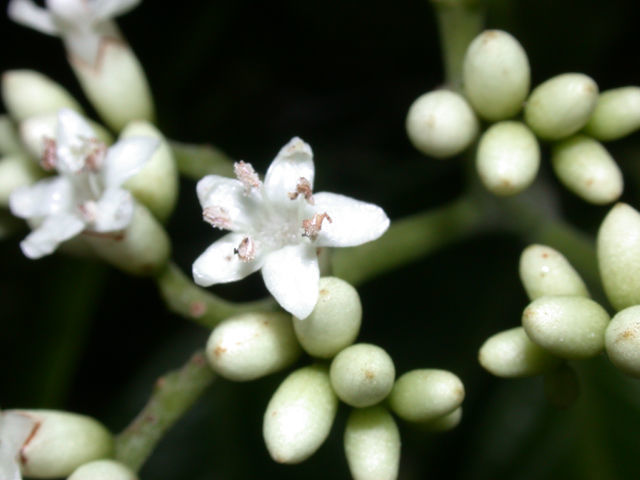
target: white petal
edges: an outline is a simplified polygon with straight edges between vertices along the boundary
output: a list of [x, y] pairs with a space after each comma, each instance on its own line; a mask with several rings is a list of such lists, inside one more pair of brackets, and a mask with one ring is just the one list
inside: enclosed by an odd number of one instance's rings
[[210, 246], [193, 264], [192, 271], [195, 283], [202, 286], [208, 286], [220, 283], [226, 283], [239, 280], [258, 270], [262, 264], [262, 256], [258, 255], [254, 261], [244, 262], [234, 253], [234, 249], [238, 247], [245, 236], [238, 233], [231, 233], [224, 236]]
[[95, 66], [99, 56], [101, 46], [104, 39], [102, 34], [88, 24], [83, 24], [83, 28], [75, 29], [64, 33], [63, 40], [67, 52], [91, 66]]
[[302, 320], [312, 312], [317, 302], [319, 285], [319, 269], [316, 251], [314, 246], [307, 244], [300, 244], [286, 246], [267, 255], [262, 268], [262, 274], [266, 287], [280, 305], [286, 310]]
[[299, 138], [295, 136], [289, 143], [282, 148], [267, 170], [264, 181], [265, 193], [272, 202], [287, 203], [292, 203], [287, 194], [297, 191], [295, 190], [301, 178], [305, 178], [313, 189], [314, 175], [313, 153], [310, 146]]
[[386, 231], [390, 222], [384, 211], [376, 205], [370, 203], [359, 201], [349, 197], [332, 193], [322, 192], [314, 195], [316, 213], [327, 213], [333, 222], [324, 221], [315, 243], [317, 246], [344, 247], [356, 246], [377, 239]]
[[86, 140], [97, 137], [95, 133], [85, 118], [73, 110], [65, 108], [60, 110], [59, 110], [57, 118], [58, 119], [57, 130], [57, 140], [59, 144], [72, 146], [79, 143], [79, 139]]
[[48, 216], [66, 212], [74, 208], [74, 191], [71, 182], [66, 178], [62, 176], [58, 176], [42, 180], [32, 185], [19, 187], [14, 190], [10, 196], [10, 208], [12, 213], [16, 216], [23, 218], [35, 218]]
[[141, 0], [94, 0], [92, 4], [94, 19], [101, 20], [105, 20], [110, 19], [127, 12], [134, 8], [139, 4]]
[[59, 33], [51, 15], [47, 10], [39, 7], [30, 0], [11, 0], [8, 6], [8, 15], [12, 20], [16, 22], [34, 29], [46, 34], [55, 35]]
[[29, 417], [13, 412], [6, 412], [0, 415], [0, 478], [4, 480], [21, 480], [20, 468], [17, 460], [20, 450], [27, 439], [31, 434], [37, 423]]
[[149, 137], [130, 137], [125, 139], [120, 140], [108, 149], [104, 164], [102, 171], [104, 181], [106, 188], [116, 188], [120, 186], [129, 178], [138, 172], [152, 156], [159, 144], [159, 140]]
[[199, 201], [203, 209], [214, 207], [223, 209], [229, 220], [229, 226], [223, 228], [233, 231], [250, 231], [256, 224], [256, 218], [262, 211], [260, 197], [257, 191], [253, 190], [246, 192], [243, 184], [239, 180], [213, 175], [208, 175], [199, 181], [196, 188]]
[[65, 213], [47, 217], [43, 223], [23, 240], [20, 245], [23, 252], [26, 256], [33, 259], [42, 257], [51, 253], [56, 249], [59, 244], [79, 234], [85, 227], [84, 222], [74, 215]]
[[130, 192], [122, 189], [107, 189], [97, 203], [96, 213], [96, 217], [91, 226], [91, 231], [102, 232], [110, 232], [123, 230], [130, 224], [134, 211], [134, 201]]
[[88, 23], [91, 17], [91, 4], [93, 0], [45, 0], [45, 4], [47, 8], [58, 22], [60, 22], [69, 29], [76, 28]]

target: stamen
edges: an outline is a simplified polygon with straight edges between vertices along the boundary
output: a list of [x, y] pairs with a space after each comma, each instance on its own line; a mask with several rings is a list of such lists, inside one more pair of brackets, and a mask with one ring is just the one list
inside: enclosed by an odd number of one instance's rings
[[106, 157], [107, 148], [105, 144], [97, 139], [91, 138], [89, 142], [92, 148], [88, 154], [85, 159], [85, 167], [90, 171], [97, 171], [101, 168], [104, 161], [105, 155]]
[[56, 150], [57, 146], [55, 140], [50, 138], [43, 138], [44, 145], [44, 149], [43, 156], [41, 160], [41, 165], [44, 170], [49, 171], [54, 170], [56, 166], [57, 160], [57, 154]]
[[253, 188], [258, 188], [261, 184], [259, 177], [253, 168], [252, 165], [243, 161], [239, 161], [234, 163], [234, 172], [236, 176], [243, 184], [247, 193]]
[[301, 194], [309, 204], [314, 205], [314, 200], [312, 194], [312, 190], [310, 182], [304, 177], [300, 177], [295, 192], [289, 192], [288, 195], [291, 200], [295, 200]]
[[241, 261], [246, 262], [251, 261], [255, 259], [255, 244], [253, 240], [249, 237], [245, 237], [241, 242], [237, 248], [234, 248], [234, 254], [238, 255]]
[[202, 213], [204, 221], [212, 225], [213, 227], [226, 230], [230, 230], [231, 224], [231, 220], [229, 216], [227, 211], [223, 208], [218, 206], [211, 206], [205, 208]]
[[85, 221], [90, 222], [94, 222], [97, 217], [97, 212], [98, 210], [96, 201], [90, 201], [85, 202], [78, 205], [78, 209], [81, 215]]
[[314, 214], [311, 219], [306, 219], [302, 221], [302, 225], [303, 231], [302, 236], [306, 236], [312, 240], [315, 240], [322, 227], [322, 223], [325, 219], [331, 223], [332, 223], [332, 220], [328, 214], [325, 212], [321, 214]]

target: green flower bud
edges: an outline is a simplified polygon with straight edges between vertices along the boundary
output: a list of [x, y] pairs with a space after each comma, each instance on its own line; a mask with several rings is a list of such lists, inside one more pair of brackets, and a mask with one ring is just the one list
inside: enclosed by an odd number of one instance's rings
[[375, 406], [364, 409], [354, 409], [349, 416], [344, 435], [344, 447], [351, 475], [354, 480], [395, 480], [398, 475], [401, 441], [397, 426], [392, 416], [384, 407]]
[[492, 336], [484, 342], [479, 352], [479, 362], [485, 370], [499, 377], [512, 378], [534, 376], [554, 368], [559, 364], [560, 360], [552, 355], [529, 339], [523, 327], [518, 327], [500, 332]]
[[159, 145], [149, 160], [140, 171], [126, 181], [125, 187], [161, 221], [165, 221], [172, 212], [176, 202], [178, 193], [178, 173], [172, 151], [162, 133], [152, 125], [143, 121], [131, 122], [122, 132], [119, 138], [138, 137], [151, 137], [159, 140]]
[[540, 151], [537, 140], [531, 131], [522, 122], [510, 121], [505, 121], [493, 125], [482, 135], [478, 147], [476, 157], [476, 165], [480, 178], [488, 190], [497, 195], [513, 195], [519, 193], [530, 185], [536, 177], [540, 162]]
[[498, 30], [487, 30], [476, 37], [469, 46], [465, 55], [463, 66], [463, 78], [464, 92], [472, 106], [480, 116], [490, 121], [502, 120], [513, 116], [519, 112], [529, 91], [530, 83], [530, 68], [526, 53], [520, 44], [513, 36], [506, 32]]
[[2, 95], [5, 106], [9, 114], [18, 122], [22, 121], [30, 117], [45, 114], [55, 114], [60, 108], [69, 108], [82, 114], [82, 109], [73, 97], [61, 86], [43, 74], [32, 70], [13, 70], [5, 72], [2, 76]]
[[451, 430], [459, 424], [462, 418], [462, 407], [458, 407], [450, 413], [444, 415], [418, 424], [419, 427], [424, 430], [434, 432], [442, 432]]
[[310, 316], [304, 319], [293, 318], [293, 324], [296, 336], [304, 349], [311, 355], [322, 358], [331, 358], [346, 347], [352, 344], [358, 335], [361, 323], [362, 311], [360, 299], [355, 288], [345, 281], [335, 277], [322, 277], [319, 282], [319, 296], [318, 301]]
[[74, 471], [72, 475], [67, 478], [67, 480], [138, 480], [137, 475], [124, 464], [111, 460], [97, 460], [83, 465]]
[[263, 434], [267, 448], [271, 456], [276, 462], [291, 464], [302, 462], [313, 454], [322, 444], [329, 433], [337, 411], [338, 399], [332, 389], [327, 368], [320, 366], [310, 366], [295, 371], [286, 378], [273, 395], [266, 409], [263, 425]]
[[606, 311], [596, 302], [588, 298], [572, 296], [540, 297], [530, 303], [525, 309], [522, 316], [522, 324], [527, 334], [531, 340], [554, 355], [562, 358], [573, 359], [582, 359], [592, 357], [601, 352], [604, 346], [604, 333], [610, 319]]
[[623, 189], [623, 176], [616, 162], [602, 145], [592, 138], [582, 135], [576, 135], [554, 145], [552, 152], [552, 165], [557, 176], [566, 188], [590, 203], [599, 204], [609, 203], [619, 198]]
[[631, 133], [640, 128], [640, 87], [630, 86], [606, 91], [600, 94], [595, 108], [585, 128], [586, 132], [590, 135], [602, 141], [607, 141], [619, 139]]
[[624, 372], [632, 376], [640, 378], [640, 305], [636, 305], [625, 309], [619, 312], [614, 316], [606, 330], [605, 337], [605, 345], [608, 357], [615, 366]]
[[598, 96], [598, 88], [596, 83], [589, 77], [583, 74], [575, 73], [567, 73], [551, 78], [534, 89], [526, 104], [524, 113], [525, 121], [538, 137], [547, 140], [557, 140], [567, 137], [581, 129], [587, 122], [596, 104]]
[[452, 412], [460, 406], [465, 396], [464, 386], [456, 375], [448, 371], [436, 369], [420, 369], [407, 372], [398, 378], [389, 397], [389, 404], [391, 408], [397, 415], [405, 420], [413, 422], [427, 422]]
[[530, 301], [545, 296], [576, 296], [591, 297], [581, 277], [562, 254], [550, 247], [543, 245], [529, 245], [521, 254], [519, 266], [519, 275]]
[[395, 376], [395, 368], [391, 357], [381, 348], [375, 345], [362, 343], [350, 346], [341, 351], [332, 362], [330, 370], [331, 383], [338, 397], [349, 405], [357, 407], [365, 407], [373, 405], [383, 400], [389, 393], [393, 387]]
[[414, 101], [409, 110], [406, 121], [406, 129], [410, 140], [414, 147], [426, 155], [437, 158], [444, 158], [453, 156], [465, 150], [477, 136], [478, 130], [478, 122], [473, 111], [465, 99], [459, 94], [446, 90], [436, 90], [424, 94]]
[[580, 387], [577, 375], [574, 369], [565, 363], [555, 369], [545, 374], [544, 379], [544, 391], [547, 399], [554, 407], [563, 409], [568, 408], [574, 404], [579, 397]]
[[597, 254], [601, 279], [608, 299], [616, 311], [620, 310], [633, 305], [640, 304], [640, 213], [630, 206], [623, 203], [618, 203], [611, 210], [605, 218], [600, 227], [597, 238]]
[[12, 120], [6, 115], [0, 115], [0, 155], [20, 155], [25, 153], [20, 137]]
[[232, 317], [221, 322], [212, 332], [207, 343], [206, 350], [208, 360], [214, 370], [223, 377], [231, 380], [240, 381], [252, 380], [280, 370], [292, 364], [299, 357], [301, 350], [293, 331], [290, 316], [283, 313], [248, 313]]
[[91, 461], [110, 456], [113, 449], [113, 439], [111, 433], [101, 424], [90, 417], [66, 412], [47, 410], [6, 410], [2, 415], [21, 415], [32, 419], [35, 423], [32, 433], [21, 448], [19, 458], [23, 475], [36, 478], [49, 478], [66, 477], [81, 465]]
[[0, 206], [8, 207], [9, 203], [9, 196], [15, 188], [25, 185], [30, 185], [40, 178], [42, 174], [38, 169], [35, 163], [30, 159], [20, 155], [11, 155], [0, 159]]

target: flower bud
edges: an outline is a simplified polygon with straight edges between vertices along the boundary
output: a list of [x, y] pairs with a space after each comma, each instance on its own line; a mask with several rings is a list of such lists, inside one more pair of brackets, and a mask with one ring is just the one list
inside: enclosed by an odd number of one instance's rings
[[311, 355], [322, 358], [331, 358], [346, 347], [352, 344], [358, 335], [361, 323], [362, 313], [361, 303], [356, 289], [346, 282], [336, 277], [322, 277], [319, 282], [319, 296], [318, 301], [310, 316], [304, 319], [293, 318], [293, 326], [298, 340], [304, 349]]
[[237, 381], [243, 381], [252, 380], [272, 373], [291, 365], [299, 356], [301, 351], [294, 334], [290, 316], [279, 312], [271, 313], [249, 313], [236, 316], [226, 319], [217, 326], [210, 335], [206, 348], [207, 357], [213, 369], [224, 378]]
[[5, 72], [2, 76], [2, 96], [6, 109], [15, 121], [19, 122], [33, 116], [55, 113], [62, 108], [69, 108], [82, 114], [82, 109], [73, 97], [64, 88], [41, 73], [31, 70], [14, 70]]
[[459, 424], [462, 418], [462, 407], [459, 407], [449, 413], [431, 420], [419, 423], [417, 426], [426, 431], [437, 432], [442, 432], [451, 430]]
[[592, 138], [582, 135], [576, 135], [554, 145], [552, 152], [552, 165], [558, 178], [568, 189], [588, 202], [596, 204], [605, 204], [617, 200], [623, 191], [623, 176], [616, 162], [602, 145]]
[[137, 475], [124, 464], [111, 460], [97, 460], [83, 465], [74, 471], [72, 475], [67, 478], [67, 480], [138, 480]]
[[623, 203], [617, 203], [608, 213], [600, 227], [597, 238], [597, 254], [601, 280], [608, 299], [612, 306], [618, 311], [633, 305], [640, 304], [640, 213], [630, 206]]
[[39, 172], [35, 163], [30, 159], [20, 155], [11, 155], [0, 159], [0, 206], [8, 207], [9, 203], [9, 197], [12, 191], [16, 188], [25, 185], [30, 185], [41, 177], [41, 172]]
[[113, 448], [113, 439], [111, 433], [101, 424], [90, 417], [66, 412], [46, 410], [7, 410], [2, 415], [15, 415], [28, 417], [35, 423], [31, 434], [21, 448], [19, 457], [22, 474], [28, 477], [43, 478], [66, 477], [82, 464], [111, 455]]
[[484, 369], [497, 376], [508, 378], [526, 377], [537, 375], [557, 366], [560, 360], [552, 355], [529, 339], [523, 327], [518, 327], [500, 332], [492, 336], [484, 342], [479, 352], [479, 362]]
[[375, 406], [370, 408], [352, 410], [347, 421], [344, 436], [344, 447], [351, 475], [354, 480], [395, 480], [398, 475], [401, 442], [398, 428], [392, 416], [384, 407]]
[[476, 137], [478, 130], [478, 122], [473, 111], [465, 99], [459, 94], [445, 90], [436, 90], [424, 94], [414, 101], [409, 110], [406, 121], [406, 129], [410, 140], [414, 147], [426, 155], [438, 158], [444, 158], [453, 156], [465, 150]]
[[398, 378], [389, 397], [389, 404], [391, 408], [397, 415], [405, 420], [413, 422], [426, 422], [451, 413], [461, 405], [465, 395], [464, 386], [456, 375], [448, 371], [436, 369], [420, 369], [407, 372]]
[[570, 407], [575, 403], [579, 396], [580, 391], [580, 387], [577, 375], [574, 369], [565, 363], [557, 368], [545, 374], [544, 379], [544, 389], [545, 395], [550, 404], [558, 408], [565, 409]]
[[295, 371], [286, 378], [273, 395], [266, 409], [263, 425], [263, 434], [267, 448], [271, 456], [276, 462], [291, 464], [302, 462], [313, 454], [322, 444], [329, 433], [337, 411], [338, 399], [332, 389], [327, 368], [320, 366], [310, 366]]
[[607, 141], [619, 139], [631, 133], [640, 128], [640, 87], [633, 86], [619, 88], [602, 92], [599, 97], [595, 108], [584, 130], [590, 135], [602, 141]]
[[393, 387], [395, 376], [395, 369], [392, 359], [383, 349], [375, 345], [362, 343], [350, 346], [341, 351], [334, 359], [330, 369], [331, 383], [338, 397], [346, 403], [355, 407], [365, 407], [373, 405], [383, 400], [389, 393]]
[[550, 247], [543, 245], [529, 245], [521, 254], [519, 265], [519, 275], [530, 301], [545, 296], [577, 296], [590, 297], [588, 290], [581, 277], [562, 254]]
[[476, 37], [469, 46], [465, 55], [463, 66], [463, 78], [464, 92], [476, 112], [483, 118], [490, 121], [502, 120], [513, 116], [519, 112], [529, 91], [530, 83], [530, 68], [526, 53], [520, 44], [513, 36], [506, 32], [498, 30], [487, 30]]
[[8, 115], [0, 115], [0, 155], [5, 155], [24, 154], [24, 149], [18, 133], [13, 122]]
[[493, 125], [483, 134], [479, 142], [476, 158], [476, 165], [480, 178], [488, 190], [497, 195], [513, 195], [519, 193], [531, 184], [535, 178], [540, 164], [540, 151], [537, 140], [531, 131], [522, 122], [510, 121], [505, 121]]
[[554, 355], [562, 358], [573, 359], [582, 359], [592, 357], [601, 352], [604, 346], [604, 333], [610, 319], [606, 311], [596, 302], [588, 298], [572, 296], [540, 297], [530, 303], [525, 309], [522, 316], [522, 324], [529, 338], [534, 342]]
[[589, 77], [583, 74], [575, 73], [567, 73], [551, 78], [534, 89], [526, 104], [524, 113], [525, 121], [538, 137], [547, 140], [557, 140], [567, 137], [581, 129], [587, 122], [596, 104], [598, 96], [598, 88], [596, 83]]
[[150, 137], [158, 140], [159, 144], [152, 156], [139, 172], [125, 182], [124, 186], [162, 222], [168, 218], [174, 208], [178, 192], [178, 173], [172, 151], [162, 133], [152, 125], [143, 121], [136, 121], [127, 125], [120, 135], [120, 139], [132, 137]]
[[605, 335], [605, 345], [608, 357], [615, 366], [624, 372], [632, 376], [640, 378], [640, 305], [637, 305], [623, 309], [615, 315], [607, 328]]
[[104, 38], [95, 64], [90, 64], [72, 55], [69, 57], [70, 63], [87, 97], [106, 124], [116, 131], [120, 131], [130, 121], [137, 120], [154, 121], [154, 111], [153, 102], [148, 84], [143, 70], [138, 60], [127, 44], [119, 40]]

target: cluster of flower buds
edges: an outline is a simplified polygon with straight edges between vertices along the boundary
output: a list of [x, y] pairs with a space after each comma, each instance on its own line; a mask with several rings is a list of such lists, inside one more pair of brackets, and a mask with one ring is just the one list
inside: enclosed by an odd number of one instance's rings
[[[463, 63], [463, 94], [441, 89], [422, 95], [411, 105], [406, 122], [408, 136], [415, 147], [426, 155], [438, 158], [451, 157], [467, 149], [478, 139], [475, 156], [478, 176], [489, 191], [500, 196], [514, 195], [526, 189], [535, 179], [540, 165], [540, 141], [551, 143], [551, 163], [558, 178], [566, 188], [590, 203], [607, 204], [618, 199], [623, 189], [623, 179], [618, 165], [600, 142], [620, 138], [640, 128], [640, 87], [625, 87], [600, 93], [596, 82], [586, 75], [579, 73], [565, 73], [545, 81], [530, 92], [530, 66], [525, 50], [513, 36], [503, 31], [489, 29], [476, 37], [468, 47]], [[491, 124], [480, 134], [479, 118]]]
[[290, 464], [299, 463], [310, 457], [322, 444], [331, 430], [340, 400], [352, 408], [344, 432], [344, 447], [351, 474], [355, 480], [381, 480], [397, 478], [400, 458], [400, 435], [391, 411], [402, 419], [435, 430], [445, 430], [455, 427], [460, 420], [464, 388], [458, 377], [448, 371], [431, 369], [413, 370], [397, 378], [394, 363], [386, 351], [376, 345], [354, 342], [359, 334], [362, 316], [362, 308], [358, 293], [350, 284], [336, 277], [322, 277], [319, 282], [319, 295], [317, 303], [310, 315], [303, 319], [282, 313], [251, 313], [230, 318], [220, 323], [212, 332], [206, 347], [207, 357], [214, 371], [226, 378], [237, 381], [253, 380], [295, 364], [303, 351], [316, 359], [314, 364], [297, 369], [285, 378], [270, 400], [264, 416], [263, 433], [268, 452], [275, 461]]

